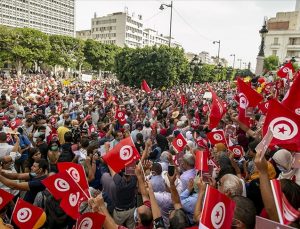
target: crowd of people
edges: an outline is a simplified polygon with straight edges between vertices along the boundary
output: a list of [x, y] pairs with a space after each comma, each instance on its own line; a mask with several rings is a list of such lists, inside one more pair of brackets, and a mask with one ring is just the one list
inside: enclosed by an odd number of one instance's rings
[[[64, 85], [63, 81], [54, 77], [40, 74], [32, 74], [1, 79], [0, 118], [0, 188], [14, 195], [14, 199], [0, 211], [1, 228], [17, 227], [10, 220], [15, 201], [19, 198], [44, 209], [48, 219], [42, 228], [72, 228], [76, 221], [68, 215], [60, 208], [60, 204], [45, 187], [42, 180], [58, 172], [57, 162], [72, 162], [82, 165], [85, 171], [92, 197], [89, 201], [81, 204], [79, 212], [98, 212], [106, 216], [103, 226], [104, 229], [123, 228], [169, 228], [173, 229], [198, 228], [207, 185], [212, 186], [236, 202], [231, 228], [255, 228], [256, 215], [279, 222], [270, 184], [271, 179], [279, 178], [282, 191], [289, 202], [296, 210], [300, 209], [300, 170], [292, 167], [295, 152], [279, 147], [269, 148], [261, 161], [261, 153], [255, 150], [262, 138], [260, 119], [263, 114], [256, 108], [252, 114], [250, 129], [238, 119], [238, 103], [235, 97], [237, 92], [234, 82], [216, 82], [208, 84], [226, 104], [226, 113], [214, 130], [224, 130], [226, 137], [231, 144], [241, 146], [244, 153], [237, 157], [224, 143], [211, 144], [207, 138], [209, 131], [209, 120], [211, 99], [204, 95], [208, 92], [207, 84], [195, 84], [176, 86], [162, 90], [154, 89], [149, 94], [140, 89], [126, 86], [111, 78], [86, 82], [75, 80]], [[141, 157], [131, 172], [125, 169], [117, 173], [106, 164], [102, 157], [126, 137], [131, 137]], [[209, 172], [204, 175], [196, 169], [195, 150], [209, 151]], [[183, 152], [176, 152], [171, 142], [180, 132], [188, 142]], [[126, 123], [122, 126], [115, 116], [118, 109], [125, 113]], [[272, 91], [262, 91], [265, 100], [275, 97]], [[253, 88], [261, 87], [260, 82], [254, 79], [251, 83]], [[290, 226], [300, 227], [299, 218]], [[282, 99], [286, 91], [282, 90], [277, 97]], [[173, 175], [169, 170], [173, 164], [175, 168]], [[183, 93], [186, 101], [182, 102]]]

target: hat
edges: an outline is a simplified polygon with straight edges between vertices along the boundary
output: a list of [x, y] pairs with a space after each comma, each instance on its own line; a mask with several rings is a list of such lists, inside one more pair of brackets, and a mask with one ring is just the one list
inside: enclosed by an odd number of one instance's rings
[[184, 122], [188, 120], [189, 119], [185, 116], [183, 116], [180, 118], [181, 119], [179, 120]]
[[172, 114], [172, 118], [174, 119], [178, 117], [179, 115], [179, 111], [174, 111]]

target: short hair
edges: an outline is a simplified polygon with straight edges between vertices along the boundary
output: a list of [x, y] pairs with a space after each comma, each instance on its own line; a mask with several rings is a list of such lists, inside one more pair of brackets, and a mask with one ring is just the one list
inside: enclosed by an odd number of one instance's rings
[[89, 145], [89, 139], [87, 138], [82, 138], [80, 142], [81, 146], [84, 148], [88, 147]]
[[38, 131], [45, 130], [46, 130], [46, 127], [44, 126], [39, 126], [38, 129]]
[[143, 137], [142, 133], [137, 133], [136, 136], [136, 140], [143, 141]]
[[194, 167], [195, 165], [195, 157], [191, 154], [185, 154], [183, 157], [183, 161], [187, 163], [189, 166]]
[[251, 142], [248, 144], [249, 149], [253, 152], [256, 153], [255, 149], [256, 147], [259, 143], [259, 141], [255, 140]]
[[6, 133], [4, 132], [0, 132], [0, 141], [6, 141], [7, 137]]
[[170, 225], [169, 229], [184, 229], [189, 226], [188, 220], [186, 215], [184, 211], [181, 209], [175, 209], [174, 212], [175, 210], [173, 217], [169, 219]]
[[256, 213], [256, 209], [253, 202], [249, 199], [245, 197], [241, 196], [235, 196], [231, 198], [233, 199], [231, 200], [235, 201], [236, 205], [234, 212], [234, 219], [240, 220], [244, 225], [245, 225], [246, 229], [253, 229], [255, 226]]
[[39, 167], [40, 168], [41, 168], [43, 172], [47, 171], [48, 169], [48, 161], [47, 160], [42, 158], [42, 159], [37, 160], [36, 163], [38, 163]]
[[280, 182], [282, 191], [289, 202], [294, 208], [295, 209], [299, 209], [300, 207], [300, 194], [299, 196], [300, 190], [300, 186], [296, 183], [293, 181], [289, 179], [280, 179]]
[[72, 133], [73, 132], [69, 131], [64, 134], [64, 138], [65, 142], [72, 142], [73, 140]]
[[231, 174], [227, 174], [223, 176], [223, 179], [224, 181], [222, 185], [223, 187], [223, 191], [226, 192], [230, 192], [230, 196], [234, 196], [238, 195], [238, 196], [242, 195], [243, 191], [243, 186], [241, 180], [236, 176]]
[[151, 225], [153, 220], [153, 218], [152, 213], [150, 208], [147, 208], [149, 209], [145, 212], [141, 214], [139, 214], [140, 220], [141, 220], [141, 224], [146, 227]]
[[152, 172], [153, 170], [156, 174], [157, 175], [161, 175], [162, 171], [162, 167], [160, 163], [153, 163], [152, 168]]
[[70, 120], [65, 120], [64, 124], [65, 126], [69, 126], [71, 122]]

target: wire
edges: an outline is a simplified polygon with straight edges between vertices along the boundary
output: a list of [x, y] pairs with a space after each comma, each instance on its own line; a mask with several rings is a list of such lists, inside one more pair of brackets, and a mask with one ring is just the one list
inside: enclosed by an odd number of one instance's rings
[[144, 24], [145, 23], [151, 20], [163, 12], [161, 11], [159, 11], [159, 12], [155, 14], [148, 18], [149, 19], [144, 20]]

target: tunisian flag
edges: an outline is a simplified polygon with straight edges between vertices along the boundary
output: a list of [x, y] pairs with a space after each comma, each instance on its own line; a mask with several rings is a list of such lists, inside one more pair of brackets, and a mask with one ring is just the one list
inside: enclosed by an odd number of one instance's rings
[[211, 143], [212, 144], [214, 145], [218, 143], [222, 143], [226, 145], [227, 145], [226, 139], [224, 133], [224, 131], [222, 130], [218, 130], [216, 131], [212, 131], [214, 132], [207, 133], [207, 137]]
[[234, 216], [235, 202], [225, 195], [221, 193], [216, 189], [211, 187], [212, 186], [207, 185], [206, 192], [204, 199], [204, 204], [202, 213], [200, 218], [199, 229], [210, 229], [215, 228], [230, 229], [233, 217]]
[[187, 142], [181, 133], [177, 135], [176, 138], [173, 139], [172, 144], [174, 148], [177, 152], [178, 153], [182, 152], [184, 148], [187, 144]]
[[273, 133], [273, 138], [269, 146], [277, 145], [292, 151], [296, 151], [300, 150], [300, 132], [299, 134], [300, 126], [300, 117], [291, 111], [287, 109], [281, 104], [277, 100], [273, 99], [270, 102], [268, 113], [267, 113], [263, 128], [263, 135], [265, 135], [269, 128]]
[[281, 188], [280, 181], [276, 179], [272, 179], [274, 180], [271, 180], [271, 186], [273, 195], [275, 202], [278, 215], [280, 223], [284, 225], [288, 225], [293, 222], [300, 218], [300, 212], [293, 208], [293, 207], [288, 201], [283, 193], [282, 194]]
[[116, 120], [117, 119], [121, 125], [123, 125], [127, 123], [125, 116], [125, 112], [121, 111], [122, 110], [117, 110], [115, 116]]
[[14, 194], [13, 196], [12, 194], [7, 192], [2, 189], [0, 189], [0, 210], [14, 198]]
[[184, 94], [181, 94], [180, 100], [181, 98], [181, 103], [182, 107], [187, 104], [187, 100]]
[[210, 115], [209, 120], [210, 118], [209, 125], [209, 129], [211, 129], [216, 128], [223, 116], [226, 111], [224, 105], [224, 104], [222, 101], [211, 88], [207, 83], [207, 85], [212, 95], [212, 102]]
[[89, 187], [88, 182], [86, 176], [86, 174], [82, 165], [70, 162], [61, 162], [57, 164], [57, 165], [59, 172], [62, 172], [67, 171], [69, 174], [73, 179], [87, 195], [87, 197], [91, 198], [89, 191]]
[[15, 119], [15, 120], [10, 122], [9, 125], [12, 130], [16, 129], [17, 128], [21, 125], [22, 125], [22, 120], [20, 119]]
[[235, 146], [230, 146], [229, 149], [232, 153], [233, 152], [235, 158], [239, 158], [243, 156], [244, 156], [243, 149], [240, 145], [233, 145]]
[[88, 212], [83, 214], [77, 219], [77, 220], [75, 229], [87, 229], [98, 228], [102, 228], [102, 226], [105, 220], [106, 216], [98, 213]]
[[19, 198], [16, 204], [12, 214], [12, 219], [15, 224], [20, 228], [24, 228], [27, 229], [31, 228], [36, 229], [42, 227], [46, 220], [46, 215], [44, 211], [40, 208], [33, 205]]
[[282, 102], [283, 105], [298, 115], [300, 115], [300, 89], [300, 77], [297, 73], [297, 75], [294, 80], [292, 85], [285, 96]]
[[267, 102], [263, 102], [258, 105], [258, 107], [264, 115], [265, 114], [266, 114], [268, 110], [269, 105], [269, 101], [265, 101]]
[[194, 153], [196, 154], [195, 163], [195, 169], [200, 170], [203, 172], [209, 172], [208, 161], [208, 151], [202, 151], [198, 150]]
[[282, 78], [287, 78], [289, 74], [289, 70], [290, 71], [293, 73], [295, 72], [294, 68], [291, 62], [288, 62], [277, 71], [277, 75]]
[[146, 81], [147, 80], [143, 80], [141, 84], [141, 89], [148, 93], [151, 93], [151, 90]]
[[127, 137], [119, 142], [116, 146], [103, 156], [103, 160], [117, 173], [124, 169], [126, 165], [130, 164], [136, 161], [140, 158], [140, 156], [131, 138], [132, 137]]

